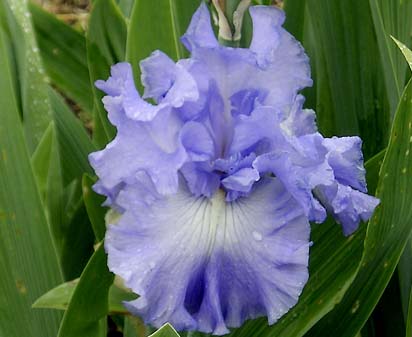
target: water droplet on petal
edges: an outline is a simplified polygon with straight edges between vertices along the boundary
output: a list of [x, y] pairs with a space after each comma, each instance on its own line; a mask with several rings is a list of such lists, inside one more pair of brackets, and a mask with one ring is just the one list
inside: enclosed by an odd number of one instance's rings
[[262, 238], [262, 234], [256, 231], [253, 231], [252, 234], [253, 238], [257, 241], [261, 241], [263, 237]]

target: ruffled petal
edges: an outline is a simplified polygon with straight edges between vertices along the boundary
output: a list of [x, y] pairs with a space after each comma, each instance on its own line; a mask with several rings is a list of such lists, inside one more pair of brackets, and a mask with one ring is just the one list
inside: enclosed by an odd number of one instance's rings
[[184, 177], [192, 194], [197, 197], [204, 196], [209, 198], [213, 196], [217, 191], [220, 185], [221, 178], [219, 174], [213, 171], [213, 167], [207, 162], [189, 162], [184, 164], [180, 171]]
[[[192, 51], [191, 59], [203, 64], [205, 70], [204, 74], [215, 81], [220, 94], [225, 100], [229, 102], [231, 97], [235, 97], [239, 92], [243, 92], [247, 89], [252, 88], [262, 93], [264, 97], [262, 104], [267, 105], [271, 105], [277, 108], [281, 108], [290, 107], [293, 103], [298, 91], [312, 84], [308, 59], [299, 43], [292, 38], [283, 28], [279, 27], [280, 34], [281, 38], [273, 60], [264, 67], [258, 64], [257, 54], [247, 49], [236, 49], [220, 47], [212, 48], [198, 48]], [[225, 108], [225, 113], [230, 113], [230, 105]]]
[[249, 48], [256, 53], [259, 64], [264, 65], [273, 60], [276, 50], [280, 43], [281, 33], [281, 27], [285, 20], [285, 15], [283, 11], [275, 7], [261, 6], [253, 6], [249, 9], [253, 24], [253, 37]]
[[173, 111], [163, 110], [150, 122], [138, 122], [124, 117], [121, 124], [117, 125], [118, 132], [114, 140], [102, 150], [89, 155], [89, 160], [100, 180], [100, 184], [107, 190], [116, 190], [118, 185], [123, 182], [129, 183], [135, 180], [136, 173], [143, 171], [147, 172], [152, 179], [160, 193], [171, 193], [177, 190], [178, 183], [177, 172], [186, 160], [187, 156], [179, 137], [181, 124]]
[[158, 50], [156, 50], [147, 58], [141, 61], [140, 60], [141, 76], [141, 81], [145, 89], [143, 98], [152, 98], [157, 101], [166, 94], [173, 84], [176, 74], [176, 67], [175, 62], [162, 52]]
[[308, 109], [303, 109], [303, 106], [305, 99], [302, 95], [298, 95], [295, 101], [285, 119], [281, 124], [282, 129], [290, 136], [297, 136], [297, 137], [309, 134], [317, 133], [316, 116], [315, 111]]
[[372, 215], [375, 209], [380, 202], [379, 199], [360, 192], [351, 188], [351, 187], [340, 184], [335, 184], [331, 186], [321, 186], [316, 189], [316, 193], [319, 198], [338, 223], [342, 224], [343, 232], [346, 236], [350, 235], [358, 228], [360, 221], [367, 221]]
[[230, 97], [231, 107], [231, 113], [234, 118], [240, 115], [245, 115], [249, 116], [254, 109], [263, 102], [266, 96], [266, 92], [261, 90], [250, 89], [246, 89], [235, 93]]
[[253, 165], [260, 173], [270, 172], [280, 179], [284, 186], [294, 197], [304, 210], [309, 219], [319, 223], [324, 221], [326, 217], [326, 211], [314, 196], [312, 192], [315, 187], [322, 184], [327, 186], [333, 184], [335, 180], [332, 169], [325, 158], [326, 150], [322, 145], [323, 137], [319, 134], [313, 134], [298, 138], [286, 139], [289, 141], [277, 144], [278, 149], [268, 153], [258, 156]]
[[123, 114], [137, 121], [150, 121], [156, 116], [158, 112], [164, 109], [165, 105], [160, 105], [156, 106], [148, 103], [142, 99], [136, 89], [133, 77], [132, 69], [130, 63], [119, 63], [111, 67], [111, 75], [107, 81], [97, 80], [95, 86], [109, 95], [103, 98], [103, 102], [108, 113], [108, 117], [112, 124], [116, 126], [122, 122], [123, 118]]
[[105, 242], [110, 270], [121, 276], [127, 286], [141, 296], [127, 305], [130, 311], [141, 316], [148, 323], [158, 327], [168, 321], [179, 330], [185, 329], [217, 334], [227, 333], [229, 327], [238, 327], [247, 319], [267, 315], [270, 324], [274, 323], [295, 304], [308, 278], [309, 224], [301, 209], [276, 179], [267, 178], [246, 198], [240, 198], [235, 202], [227, 203], [222, 192], [217, 193], [212, 199], [195, 197], [182, 185], [176, 195], [164, 197], [150, 191], [146, 183], [137, 183], [122, 190], [119, 196], [119, 203], [125, 211], [118, 224], [109, 227]]
[[192, 161], [203, 161], [210, 160], [214, 157], [215, 151], [215, 147], [214, 142], [208, 129], [202, 124], [198, 122], [191, 121], [186, 123], [183, 127], [181, 131], [181, 137], [182, 145], [184, 146]]
[[189, 51], [193, 51], [196, 48], [204, 47], [211, 48], [218, 47], [219, 44], [214, 34], [213, 29], [211, 23], [209, 11], [205, 3], [203, 1], [202, 3], [193, 16], [190, 24], [185, 34], [181, 37], [181, 41]]
[[249, 193], [251, 190], [254, 183], [260, 179], [259, 173], [256, 169], [252, 168], [242, 168], [235, 173], [227, 177], [222, 180], [222, 185], [228, 190], [228, 194], [226, 198], [227, 201], [232, 201], [236, 199], [239, 195], [239, 193]]
[[333, 170], [337, 181], [341, 184], [350, 186], [362, 192], [367, 192], [365, 174], [365, 170], [363, 165], [362, 142], [361, 138], [354, 136], [356, 137], [336, 137], [324, 139], [323, 145], [329, 150], [328, 161]]
[[235, 119], [234, 126], [234, 133], [229, 152], [231, 155], [242, 151], [251, 147], [260, 141], [266, 139], [272, 142], [276, 142], [282, 136], [279, 129], [279, 122], [276, 111], [271, 107], [261, 106], [254, 110], [249, 116], [245, 115], [240, 115]]
[[140, 65], [142, 73], [142, 82], [145, 87], [144, 98], [153, 98], [158, 102], [167, 103], [176, 108], [181, 107], [185, 101], [195, 101], [199, 98], [199, 94], [196, 83], [194, 79], [183, 66], [178, 63], [176, 64], [165, 54], [160, 51], [154, 51], [150, 57], [140, 62]]

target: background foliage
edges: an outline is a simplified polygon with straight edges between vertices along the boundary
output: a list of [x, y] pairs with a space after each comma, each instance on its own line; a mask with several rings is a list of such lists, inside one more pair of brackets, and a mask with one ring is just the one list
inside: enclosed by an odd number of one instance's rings
[[[125, 60], [133, 64], [136, 80], [140, 78], [138, 63], [155, 49], [161, 49], [175, 59], [188, 56], [179, 40], [200, 0], [95, 0], [69, 24], [35, 4], [22, 0], [0, 0], [0, 267], [3, 272], [0, 282], [0, 336], [89, 337], [117, 336], [140, 337], [154, 332], [138, 319], [128, 315], [120, 302], [136, 297], [122, 288], [107, 269], [103, 245], [106, 210], [100, 206], [103, 200], [91, 190], [95, 178], [87, 160], [87, 154], [104, 146], [114, 135], [115, 131], [108, 121], [101, 102], [102, 93], [93, 86], [94, 80], [108, 77], [110, 64]], [[315, 109], [321, 132], [326, 135], [359, 135], [363, 138], [369, 190], [382, 200], [382, 204], [369, 223], [348, 238], [342, 236], [339, 227], [330, 220], [322, 225], [313, 225], [309, 280], [298, 304], [274, 326], [268, 327], [264, 319], [252, 320], [230, 334], [236, 337], [272, 337], [328, 336], [345, 337], [412, 336], [412, 135], [412, 86], [411, 82], [412, 54], [407, 48], [412, 43], [412, 0], [284, 0], [283, 6], [287, 14], [286, 28], [303, 44], [311, 59], [314, 87], [305, 90], [306, 106]], [[243, 31], [242, 46], [246, 48], [252, 32], [250, 17], [246, 16]], [[168, 324], [152, 336], [172, 337], [179, 336]], [[240, 0], [228, 0], [224, 4], [229, 18]], [[256, 4], [273, 4], [267, 0], [254, 0]], [[201, 336], [198, 332], [180, 335]]]

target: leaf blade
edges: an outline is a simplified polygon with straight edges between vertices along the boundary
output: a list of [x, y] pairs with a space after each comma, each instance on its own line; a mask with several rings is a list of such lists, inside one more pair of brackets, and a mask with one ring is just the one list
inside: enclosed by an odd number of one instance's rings
[[15, 95], [11, 67], [3, 30], [0, 29], [0, 67], [2, 71], [0, 78], [0, 87], [2, 94], [0, 98], [0, 148], [0, 246], [0, 267], [8, 272], [3, 274], [0, 283], [0, 309], [2, 313], [0, 317], [0, 335], [9, 336], [27, 336], [34, 335], [52, 337], [56, 335], [60, 315], [49, 311], [33, 312], [30, 308], [32, 302], [46, 290], [58, 284], [63, 280], [62, 275], [58, 262], [33, 174], [23, 132]]
[[32, 15], [33, 23], [42, 59], [48, 75], [56, 86], [77, 103], [81, 106], [84, 111], [91, 113], [93, 106], [93, 95], [90, 83], [90, 77], [87, 62], [86, 40], [84, 36], [66, 24], [31, 2], [29, 8]]
[[[113, 282], [114, 276], [107, 268], [107, 259], [103, 245], [100, 245], [90, 260], [83, 272], [77, 286], [74, 291], [67, 309], [65, 313], [59, 330], [58, 337], [98, 337], [103, 336], [102, 325], [101, 320], [108, 314], [108, 294], [109, 288]], [[87, 298], [86, 302], [83, 298]]]
[[185, 31], [189, 23], [191, 17], [200, 2], [199, 0], [190, 1], [180, 0], [158, 0], [156, 8], [149, 2], [142, 0], [137, 0], [134, 5], [130, 19], [129, 32], [127, 39], [126, 58], [133, 66], [137, 86], [141, 89], [140, 80], [140, 73], [139, 62], [150, 55], [154, 50], [159, 49], [169, 55], [172, 59], [177, 60], [184, 57], [187, 53], [180, 42], [180, 37]]

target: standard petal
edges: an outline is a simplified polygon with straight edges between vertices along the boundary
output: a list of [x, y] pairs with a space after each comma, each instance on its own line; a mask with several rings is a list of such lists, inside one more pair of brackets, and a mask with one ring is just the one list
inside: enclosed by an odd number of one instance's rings
[[196, 101], [199, 97], [197, 85], [194, 79], [186, 69], [178, 62], [177, 64], [161, 51], [154, 51], [151, 56], [141, 61], [140, 65], [142, 73], [142, 83], [145, 87], [144, 98], [153, 98], [159, 103], [168, 104], [177, 108], [182, 106], [185, 101]]
[[189, 26], [185, 34], [181, 37], [181, 41], [189, 51], [193, 51], [195, 48], [204, 47], [211, 48], [218, 47], [219, 44], [214, 34], [213, 29], [211, 23], [209, 10], [203, 1], [193, 16]]
[[175, 70], [176, 66], [174, 61], [161, 51], [156, 50], [147, 58], [141, 61], [140, 60], [141, 76], [141, 81], [144, 87], [144, 98], [152, 98], [158, 101], [172, 86], [175, 76]]
[[340, 184], [335, 184], [331, 186], [321, 186], [316, 189], [316, 193], [318, 197], [328, 210], [334, 217], [338, 223], [342, 224], [343, 233], [347, 236], [352, 234], [358, 227], [361, 220], [366, 222], [371, 217], [375, 209], [380, 202], [379, 199], [360, 192], [348, 186]]
[[231, 155], [245, 150], [255, 145], [262, 140], [267, 140], [273, 143], [279, 142], [279, 137], [282, 137], [279, 127], [279, 119], [277, 115], [277, 111], [271, 107], [261, 106], [254, 110], [249, 116], [245, 115], [240, 115], [235, 119], [234, 126], [234, 131], [232, 143], [231, 143], [229, 152]]
[[264, 101], [266, 95], [265, 91], [261, 90], [250, 89], [246, 89], [236, 93], [230, 97], [231, 107], [231, 113], [234, 118], [240, 115], [250, 115], [255, 108]]
[[209, 131], [202, 123], [196, 122], [191, 121], [186, 123], [183, 127], [181, 131], [181, 141], [192, 161], [203, 161], [210, 160], [214, 157], [215, 151], [215, 147], [214, 142]]
[[280, 43], [282, 31], [281, 27], [285, 20], [285, 15], [283, 11], [273, 6], [272, 7], [266, 6], [253, 6], [249, 9], [253, 24], [253, 37], [249, 48], [256, 53], [258, 57], [258, 62], [261, 64], [265, 64], [273, 59], [274, 54]]
[[312, 84], [310, 77], [309, 62], [305, 54], [301, 50], [301, 54], [286, 53], [286, 58], [279, 50], [279, 57], [274, 59], [267, 67], [263, 68], [257, 64], [256, 55], [248, 49], [234, 49], [221, 47], [217, 48], [199, 48], [192, 52], [191, 58], [202, 64], [205, 70], [204, 74], [215, 82], [220, 94], [224, 99], [227, 105], [224, 112], [230, 116], [231, 111], [230, 102], [231, 97], [235, 97], [250, 88], [260, 93], [259, 97], [264, 97], [261, 103], [264, 105], [271, 105], [277, 109], [284, 109], [292, 105], [298, 92], [302, 89]]
[[270, 324], [274, 323], [295, 304], [308, 278], [309, 224], [300, 207], [275, 178], [267, 178], [246, 198], [239, 198], [236, 202], [226, 203], [223, 192], [218, 192], [212, 199], [194, 197], [182, 184], [178, 194], [165, 197], [150, 193], [147, 188], [137, 183], [122, 190], [118, 199], [125, 212], [117, 225], [109, 226], [105, 244], [108, 255], [109, 268], [124, 279], [127, 286], [140, 295], [139, 299], [128, 303], [128, 309], [142, 316], [146, 323], [159, 326], [168, 321], [178, 329], [197, 330], [208, 333], [221, 334], [227, 333], [229, 327], [238, 327], [247, 319], [267, 315]]
[[138, 121], [150, 121], [156, 116], [159, 111], [163, 110], [166, 106], [162, 105], [156, 106], [148, 103], [142, 99], [136, 89], [133, 77], [133, 75], [131, 64], [123, 62], [125, 63], [119, 63], [111, 67], [111, 75], [107, 81], [100, 80], [95, 82], [96, 87], [109, 94], [103, 98], [103, 101], [105, 108], [108, 112], [108, 117], [113, 125], [119, 125], [123, 119], [123, 115]]

